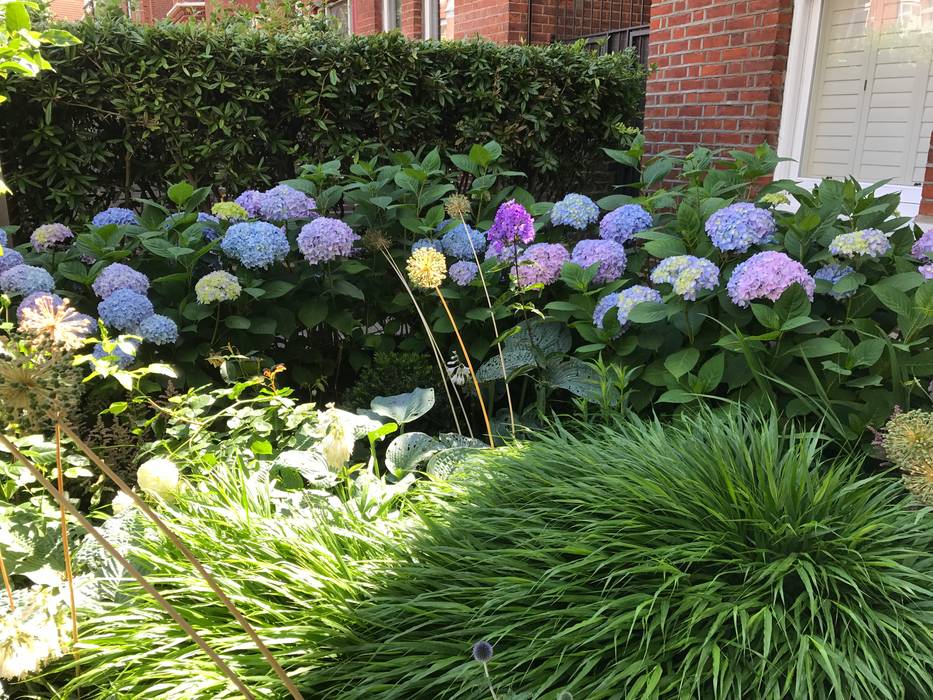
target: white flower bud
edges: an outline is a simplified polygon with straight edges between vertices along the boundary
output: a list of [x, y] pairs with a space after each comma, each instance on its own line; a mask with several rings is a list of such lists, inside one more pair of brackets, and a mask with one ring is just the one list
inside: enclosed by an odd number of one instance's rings
[[140, 488], [149, 495], [167, 498], [177, 491], [179, 483], [179, 470], [173, 462], [164, 458], [153, 458], [142, 464], [137, 470], [137, 481]]

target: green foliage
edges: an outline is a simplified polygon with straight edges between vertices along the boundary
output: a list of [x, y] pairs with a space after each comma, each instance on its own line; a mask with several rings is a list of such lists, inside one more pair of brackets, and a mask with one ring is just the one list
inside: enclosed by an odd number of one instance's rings
[[32, 223], [92, 214], [120, 197], [128, 201], [134, 192], [160, 199], [168, 181], [213, 182], [231, 192], [293, 176], [296, 164], [367, 153], [366, 142], [377, 142], [390, 149], [404, 150], [436, 145], [454, 151], [495, 138], [514, 167], [535, 173], [536, 189], [560, 191], [574, 183], [586, 183], [592, 172], [609, 164], [597, 147], [611, 138], [616, 122], [635, 123], [643, 91], [643, 73], [630, 53], [601, 56], [561, 44], [544, 47], [501, 46], [486, 42], [409, 42], [397, 33], [342, 38], [301, 22], [289, 32], [250, 27], [244, 22], [138, 25], [119, 17], [69, 26], [83, 43], [78, 47], [51, 54], [59, 72], [53, 77], [8, 86], [13, 100], [0, 111], [0, 151], [12, 179], [18, 221]]
[[452, 490], [442, 487], [419, 506], [424, 526], [410, 545], [412, 550], [357, 612], [358, 620], [332, 643], [341, 652], [334, 667], [306, 674], [310, 696], [348, 698], [488, 698], [482, 667], [470, 658], [470, 645], [483, 638], [496, 646], [488, 669], [499, 696], [554, 697], [562, 689], [589, 700], [604, 698], [810, 700], [836, 698], [870, 700], [929, 697], [933, 691], [933, 514], [905, 498], [899, 483], [887, 476], [862, 477], [857, 460], [822, 458], [823, 435], [783, 429], [778, 420], [704, 411], [668, 425], [635, 420], [599, 428], [580, 426], [539, 435], [539, 440], [467, 464]]
[[366, 408], [374, 397], [401, 394], [418, 387], [431, 387], [439, 384], [437, 369], [426, 356], [416, 353], [389, 352], [375, 354], [372, 363], [362, 368], [348, 393], [346, 405], [350, 407]]

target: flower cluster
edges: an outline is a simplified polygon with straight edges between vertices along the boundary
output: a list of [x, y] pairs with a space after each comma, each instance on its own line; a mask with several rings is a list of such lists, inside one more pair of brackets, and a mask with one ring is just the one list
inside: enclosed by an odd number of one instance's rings
[[444, 202], [444, 209], [448, 216], [455, 219], [468, 217], [471, 213], [471, 206], [469, 198], [462, 194], [455, 194], [447, 197]]
[[569, 193], [561, 200], [554, 204], [550, 216], [553, 225], [566, 225], [577, 230], [584, 230], [591, 224], [595, 223], [599, 217], [599, 207], [587, 196], [575, 193]]
[[926, 280], [933, 280], [933, 262], [918, 266], [918, 270], [921, 274]]
[[780, 206], [790, 204], [790, 196], [788, 192], [784, 190], [780, 190], [782, 191], [769, 193], [762, 195], [759, 200], [762, 203], [774, 206]]
[[914, 243], [911, 250], [912, 255], [919, 258], [933, 261], [933, 228], [927, 231], [918, 239]]
[[30, 242], [34, 250], [38, 252], [46, 252], [52, 250], [59, 249], [69, 244], [74, 239], [74, 233], [65, 224], [55, 223], [42, 225], [36, 228], [30, 237]]
[[411, 251], [413, 253], [419, 249], [428, 248], [435, 250], [439, 252], [443, 252], [442, 244], [439, 241], [427, 238], [422, 238], [412, 244]]
[[149, 288], [150, 283], [147, 276], [122, 263], [112, 263], [106, 267], [102, 269], [92, 284], [92, 289], [99, 298], [106, 299], [116, 291], [120, 289], [128, 289], [145, 296]]
[[0, 273], [4, 272], [9, 269], [24, 264], [25, 261], [23, 256], [17, 251], [8, 248], [3, 250], [3, 253], [0, 257]]
[[637, 204], [627, 204], [607, 213], [600, 222], [599, 229], [599, 234], [601, 238], [623, 244], [629, 241], [638, 233], [652, 227], [653, 223], [652, 216], [641, 206]]
[[37, 292], [26, 297], [17, 309], [18, 331], [35, 339], [66, 350], [74, 350], [81, 346], [96, 328], [96, 322], [91, 317], [76, 311], [67, 300], [63, 300], [60, 296], [44, 292]]
[[450, 278], [459, 286], [467, 286], [477, 277], [479, 269], [475, 262], [467, 261], [458, 261], [450, 266], [449, 271]]
[[487, 232], [487, 238], [489, 242], [489, 248], [492, 253], [498, 255], [506, 248], [522, 244], [526, 245], [531, 243], [535, 237], [534, 220], [524, 207], [513, 199], [501, 204], [496, 213], [492, 226]]
[[23, 264], [19, 264], [0, 273], [0, 290], [9, 295], [26, 297], [35, 292], [52, 292], [54, 285], [54, 281], [51, 275], [42, 268]]
[[130, 289], [118, 289], [98, 304], [98, 313], [104, 323], [120, 331], [129, 332], [137, 330], [140, 324], [154, 313], [153, 304], [143, 295]]
[[178, 339], [178, 328], [175, 322], [171, 319], [163, 315], [157, 314], [152, 314], [143, 320], [139, 325], [137, 332], [144, 340], [159, 345], [174, 344]]
[[771, 242], [776, 230], [776, 225], [771, 212], [746, 202], [740, 202], [720, 209], [713, 213], [706, 222], [705, 229], [713, 244], [722, 251], [731, 251], [746, 252], [750, 247]]
[[829, 250], [834, 255], [845, 257], [863, 256], [873, 258], [881, 257], [891, 249], [891, 245], [886, 235], [881, 230], [869, 228], [852, 233], [837, 235], [830, 244]]
[[517, 261], [518, 264], [512, 267], [511, 274], [519, 287], [526, 287], [537, 284], [548, 285], [554, 282], [559, 278], [562, 266], [571, 258], [565, 247], [559, 244], [539, 243], [530, 246], [522, 252]]
[[[847, 275], [854, 272], [853, 268], [849, 266], [834, 263], [823, 266], [813, 274], [814, 280], [822, 280], [827, 281], [830, 285], [834, 285]], [[850, 297], [854, 295], [855, 289], [844, 292], [835, 292], [831, 290], [828, 294], [837, 299], [842, 299]]]
[[718, 286], [719, 269], [715, 264], [706, 259], [688, 255], [679, 255], [666, 258], [657, 265], [650, 275], [650, 280], [656, 284], [665, 283], [672, 285], [674, 293], [680, 295], [686, 300], [694, 301], [700, 292], [713, 290]]
[[229, 256], [237, 260], [245, 267], [251, 269], [265, 269], [274, 262], [285, 258], [289, 251], [289, 245], [284, 229], [269, 223], [261, 222], [246, 222], [233, 224], [227, 231], [221, 242], [221, 249]]
[[137, 470], [137, 482], [141, 490], [152, 497], [169, 498], [178, 490], [180, 479], [180, 472], [175, 463], [165, 458], [157, 457], [145, 461]]
[[113, 207], [100, 212], [93, 217], [92, 222], [93, 226], [98, 227], [102, 227], [108, 225], [125, 225], [138, 224], [139, 220], [135, 212], [127, 208]]
[[8, 609], [4, 602], [4, 624], [0, 630], [0, 679], [15, 680], [39, 671], [50, 661], [63, 655], [67, 647], [67, 605], [62, 598], [54, 589], [37, 587], [30, 589], [20, 588], [12, 594], [16, 603], [15, 608]]
[[613, 240], [591, 239], [578, 241], [571, 254], [571, 262], [588, 269], [591, 265], [598, 265], [597, 272], [593, 279], [593, 283], [602, 284], [619, 279], [623, 275], [627, 260], [623, 245]]
[[630, 313], [638, 304], [646, 302], [657, 303], [662, 303], [662, 297], [658, 291], [646, 286], [640, 285], [636, 285], [620, 292], [617, 303], [618, 311], [618, 319], [621, 326], [625, 326], [628, 322]]
[[304, 256], [308, 263], [313, 265], [351, 255], [354, 244], [360, 237], [346, 224], [339, 219], [320, 217], [303, 226], [297, 238], [297, 243], [299, 250]]
[[619, 299], [619, 292], [613, 292], [601, 298], [596, 305], [593, 315], [593, 324], [602, 331], [604, 327], [605, 316], [609, 309], [616, 307]]
[[99, 359], [110, 358], [121, 368], [126, 368], [135, 360], [139, 345], [138, 341], [127, 339], [121, 341], [113, 347], [112, 351], [108, 353], [103, 344], [97, 342], [92, 351], [93, 358]]
[[227, 221], [243, 221], [249, 218], [249, 213], [240, 205], [235, 202], [223, 201], [214, 204], [211, 209], [211, 213], [219, 219]]
[[208, 274], [199, 279], [195, 286], [195, 292], [198, 303], [205, 305], [219, 302], [236, 300], [240, 296], [242, 289], [237, 277], [225, 271], [216, 271]]
[[752, 300], [764, 298], [775, 302], [791, 286], [798, 283], [812, 301], [816, 283], [803, 266], [783, 253], [775, 251], [765, 251], [754, 255], [738, 265], [733, 272], [727, 284], [728, 295], [738, 307], [747, 307]]
[[[441, 239], [441, 249], [447, 254], [459, 260], [473, 260], [474, 256], [485, 251], [486, 247], [486, 239], [484, 234], [463, 223], [459, 223], [446, 232]], [[442, 223], [438, 228], [439, 232], [449, 225], [450, 221]]]
[[298, 219], [312, 219], [315, 215], [316, 204], [314, 200], [303, 193], [286, 185], [279, 185], [264, 192], [253, 190], [248, 190], [242, 193], [234, 202], [239, 205], [247, 212], [250, 217], [282, 221]]
[[406, 263], [406, 268], [410, 279], [415, 286], [426, 288], [434, 288], [443, 283], [447, 272], [445, 259], [442, 253], [433, 248], [426, 247], [414, 251]]

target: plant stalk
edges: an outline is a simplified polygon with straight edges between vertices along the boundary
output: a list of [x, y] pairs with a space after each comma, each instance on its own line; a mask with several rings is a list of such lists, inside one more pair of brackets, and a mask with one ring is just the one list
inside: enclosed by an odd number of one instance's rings
[[[76, 646], [79, 640], [78, 631], [77, 611], [75, 599], [74, 580], [72, 568], [70, 546], [65, 506], [60, 502], [60, 521], [64, 559], [65, 576], [68, 587], [70, 612], [72, 628], [72, 641]], [[59, 492], [65, 494], [64, 484], [61, 439], [62, 432], [60, 422], [56, 420], [55, 431], [56, 463], [57, 471], [57, 483]], [[74, 654], [77, 658], [77, 650]]]
[[15, 610], [15, 606], [11, 584], [2, 553], [0, 550], [0, 573], [2, 576], [9, 603], [10, 611]]

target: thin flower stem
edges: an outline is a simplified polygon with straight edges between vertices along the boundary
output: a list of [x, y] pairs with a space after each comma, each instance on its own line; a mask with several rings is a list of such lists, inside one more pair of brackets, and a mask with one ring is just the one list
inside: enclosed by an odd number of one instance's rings
[[465, 362], [470, 372], [486, 426], [488, 438], [491, 447], [495, 447], [490, 421], [483, 396], [468, 352], [457, 325], [449, 307], [439, 287], [434, 287], [435, 290], [447, 314], [461, 348]]
[[10, 611], [15, 610], [15, 604], [14, 602], [12, 588], [9, 577], [2, 554], [0, 550], [0, 573], [2, 576], [9, 603]]
[[109, 542], [81, 511], [72, 504], [63, 493], [59, 491], [31, 461], [11, 442], [4, 435], [0, 434], [0, 444], [5, 446], [16, 460], [23, 464], [36, 480], [50, 493], [57, 503], [61, 504], [110, 555], [116, 559], [144, 590], [152, 596], [155, 600], [189, 636], [202, 651], [216, 664], [218, 668], [248, 700], [255, 700], [253, 693], [248, 689], [240, 678], [221, 657], [217, 654], [168, 600], [140, 573], [138, 569]]
[[[79, 640], [78, 633], [78, 626], [72, 566], [66, 513], [64, 505], [60, 503], [60, 521], [64, 559], [65, 576], [68, 587], [72, 630], [72, 641], [76, 646]], [[61, 444], [61, 430], [60, 423], [56, 420], [55, 433], [56, 461], [58, 491], [65, 494], [64, 486], [63, 467]], [[74, 654], [77, 658], [77, 650]]]
[[483, 667], [485, 676], [486, 677], [490, 692], [493, 700], [498, 700], [497, 696], [494, 689], [488, 669], [488, 665], [485, 663], [483, 663]]

